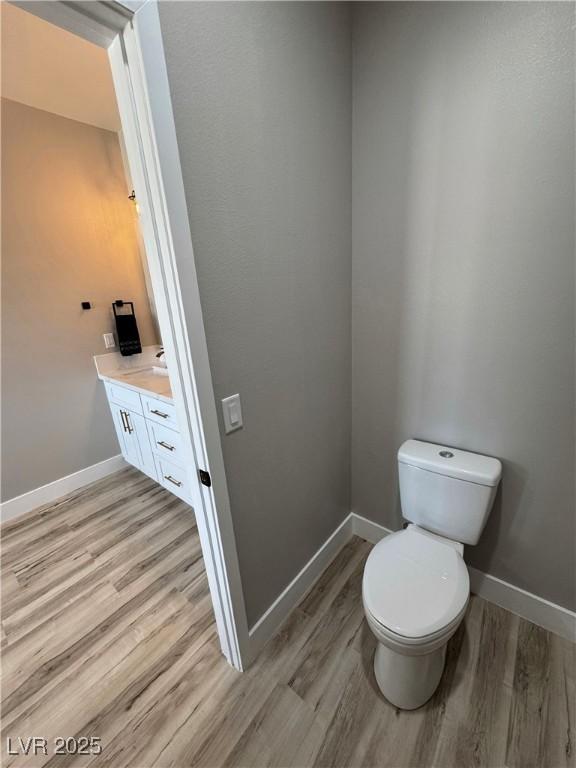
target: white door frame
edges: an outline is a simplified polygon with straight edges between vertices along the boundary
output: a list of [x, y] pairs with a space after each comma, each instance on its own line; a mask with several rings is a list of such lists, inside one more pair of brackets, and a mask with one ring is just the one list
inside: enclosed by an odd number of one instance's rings
[[[158, 11], [157, 0], [69, 2], [46, 0], [16, 3], [32, 13], [108, 49], [130, 170], [137, 194], [141, 225], [162, 338], [170, 368], [172, 388], [186, 454], [190, 488], [222, 652], [230, 664], [240, 670], [251, 660], [250, 641], [241, 583], [213, 389], [201, 309], [199, 291]], [[212, 481], [211, 487], [200, 484], [199, 469], [208, 471]], [[186, 284], [186, 305], [182, 301], [180, 279]]]

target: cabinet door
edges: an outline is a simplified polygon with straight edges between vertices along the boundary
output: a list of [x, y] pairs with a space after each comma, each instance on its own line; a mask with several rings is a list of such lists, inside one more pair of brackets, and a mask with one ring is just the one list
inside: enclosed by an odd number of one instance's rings
[[134, 428], [129, 420], [128, 411], [116, 404], [110, 403], [111, 410], [122, 454], [125, 459], [134, 466], [141, 469], [141, 460], [137, 437]]
[[150, 441], [144, 417], [138, 414], [126, 411], [126, 416], [131, 436], [137, 444], [139, 459], [139, 469], [155, 480], [157, 480], [157, 473], [154, 459], [151, 448]]

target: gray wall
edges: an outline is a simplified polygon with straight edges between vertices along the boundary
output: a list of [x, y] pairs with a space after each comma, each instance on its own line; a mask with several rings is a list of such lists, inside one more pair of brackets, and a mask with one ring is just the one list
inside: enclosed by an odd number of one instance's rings
[[[105, 353], [102, 333], [114, 330], [110, 307], [115, 297], [134, 299], [143, 344], [156, 342], [141, 264], [133, 203], [129, 202], [117, 134], [2, 98], [2, 500], [9, 499], [120, 453], [102, 384], [97, 380], [92, 355]], [[91, 300], [95, 308], [83, 313], [80, 301]]]
[[160, 12], [216, 399], [241, 393], [245, 428], [223, 438], [223, 449], [249, 622], [257, 620], [350, 510], [350, 440], [351, 56], [349, 7], [338, 3], [161, 3]]
[[354, 5], [353, 220], [353, 508], [362, 515], [395, 529], [400, 524], [395, 451], [409, 435], [496, 456], [505, 463], [502, 489], [480, 545], [467, 551], [470, 564], [561, 605], [574, 608], [574, 100], [573, 3], [371, 3]]

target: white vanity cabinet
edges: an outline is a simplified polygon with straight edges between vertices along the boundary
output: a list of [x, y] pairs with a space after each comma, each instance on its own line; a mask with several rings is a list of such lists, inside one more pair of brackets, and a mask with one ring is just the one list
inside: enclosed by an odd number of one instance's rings
[[184, 470], [184, 462], [181, 439], [179, 434], [174, 406], [162, 399], [138, 392], [119, 383], [108, 380], [104, 382], [113, 419], [122, 454], [125, 460], [146, 474], [186, 502], [191, 503], [190, 491], [188, 485], [187, 474]]

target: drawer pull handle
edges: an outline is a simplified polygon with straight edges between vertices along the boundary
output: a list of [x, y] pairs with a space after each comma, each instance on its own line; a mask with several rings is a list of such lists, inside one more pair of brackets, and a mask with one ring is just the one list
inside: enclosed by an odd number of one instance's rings
[[175, 449], [175, 447], [166, 443], [167, 442], [161, 441], [157, 441], [157, 444], [162, 447], [170, 451], [174, 451]]
[[170, 475], [166, 476], [165, 474], [164, 478], [172, 483], [178, 487], [180, 487], [182, 486], [182, 482], [178, 481], [171, 476]]
[[169, 417], [169, 414], [164, 413], [159, 411], [155, 409], [151, 409], [151, 413], [152, 413], [160, 417], [165, 419]]
[[133, 427], [132, 429], [129, 419], [128, 412], [126, 412], [122, 410], [120, 410], [121, 417], [124, 430], [126, 432], [130, 435], [133, 431]]

